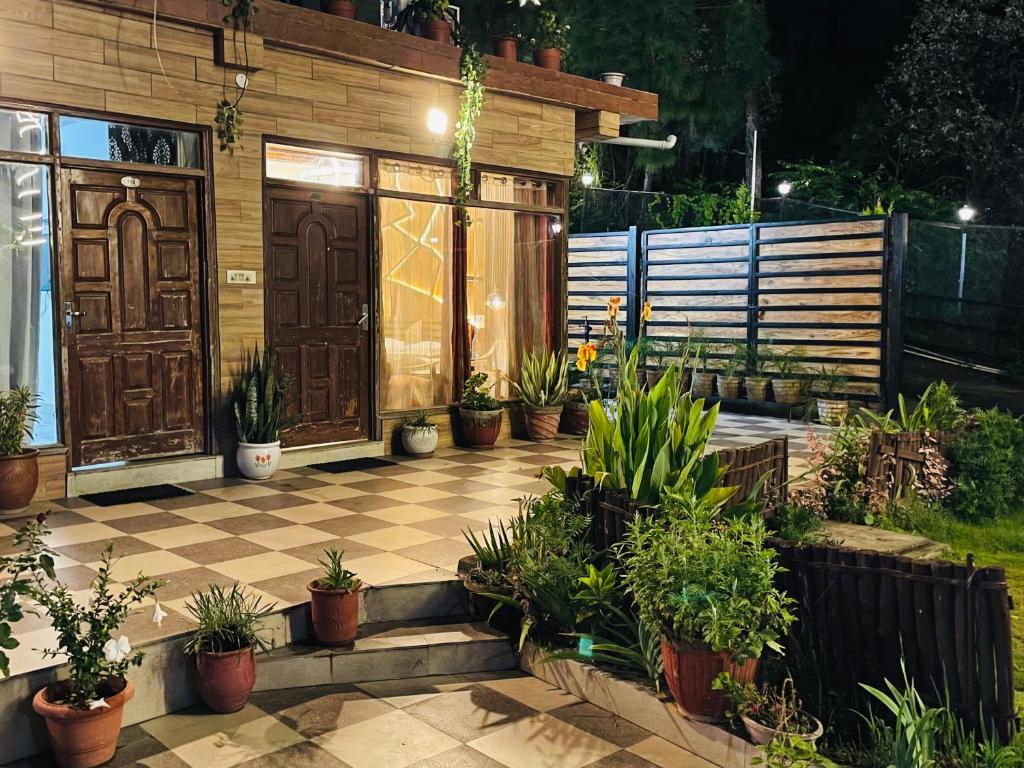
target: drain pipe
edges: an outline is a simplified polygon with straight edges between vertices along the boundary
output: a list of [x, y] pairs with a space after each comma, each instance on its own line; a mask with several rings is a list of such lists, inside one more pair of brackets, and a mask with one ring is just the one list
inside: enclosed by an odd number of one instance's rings
[[676, 145], [677, 139], [676, 135], [670, 135], [664, 140], [660, 140], [626, 137], [621, 137], [597, 140], [581, 140], [579, 144], [590, 143], [610, 144], [646, 148], [660, 150], [670, 150]]

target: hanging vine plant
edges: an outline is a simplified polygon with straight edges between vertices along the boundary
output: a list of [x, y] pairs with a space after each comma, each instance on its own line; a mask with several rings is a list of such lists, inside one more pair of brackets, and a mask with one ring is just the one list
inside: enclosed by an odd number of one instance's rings
[[[215, 120], [221, 151], [233, 152], [236, 146], [240, 148], [243, 132], [243, 114], [240, 108], [240, 104], [246, 92], [248, 82], [247, 75], [235, 79], [235, 93], [233, 98], [228, 97], [227, 72], [225, 68], [223, 88], [223, 98], [218, 102]], [[238, 60], [238, 37], [237, 32], [241, 31], [242, 43], [242, 60], [244, 70], [248, 71], [248, 34], [252, 29], [254, 15], [259, 12], [254, 0], [220, 0], [228, 10], [223, 19], [224, 24], [230, 24], [236, 32], [232, 42], [235, 48], [235, 59]]]
[[454, 159], [456, 160], [457, 182], [455, 193], [455, 205], [460, 215], [459, 220], [470, 224], [467, 208], [473, 190], [472, 171], [472, 149], [476, 135], [476, 122], [482, 110], [484, 102], [484, 88], [483, 81], [486, 69], [483, 55], [478, 52], [474, 46], [470, 46], [463, 51], [461, 63], [461, 80], [465, 88], [460, 101], [459, 115], [454, 134]]

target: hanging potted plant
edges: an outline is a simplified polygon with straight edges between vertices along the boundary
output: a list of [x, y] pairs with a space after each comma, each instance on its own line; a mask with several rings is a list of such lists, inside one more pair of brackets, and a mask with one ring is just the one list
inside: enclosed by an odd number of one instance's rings
[[354, 20], [356, 17], [356, 5], [355, 0], [327, 0], [325, 9], [327, 13], [340, 17]]
[[438, 427], [430, 419], [426, 411], [419, 411], [413, 418], [405, 422], [402, 427], [401, 440], [403, 449], [408, 455], [419, 458], [428, 458], [434, 455], [438, 442]]
[[257, 595], [247, 595], [237, 582], [227, 589], [219, 585], [210, 585], [208, 592], [192, 594], [184, 606], [198, 625], [184, 647], [185, 653], [196, 657], [198, 691], [203, 701], [212, 712], [224, 714], [238, 711], [245, 706], [255, 681], [255, 653], [269, 651], [273, 644], [263, 637], [263, 623], [266, 616], [276, 607], [276, 603], [267, 604]]
[[800, 359], [804, 356], [805, 350], [801, 347], [793, 347], [783, 352], [770, 351], [769, 355], [775, 372], [771, 379], [772, 389], [776, 402], [791, 404], [799, 404], [803, 399], [803, 383], [799, 375], [803, 369]]
[[345, 568], [342, 563], [343, 553], [334, 549], [324, 550], [327, 559], [318, 561], [324, 569], [324, 574], [306, 585], [311, 597], [311, 616], [314, 635], [319, 644], [332, 646], [349, 646], [354, 643], [358, 628], [359, 594], [361, 583], [355, 573]]
[[460, 420], [464, 438], [468, 448], [489, 449], [493, 448], [501, 429], [503, 411], [500, 404], [491, 393], [491, 387], [487, 385], [488, 374], [481, 372], [472, 375], [466, 380], [459, 409]]
[[753, 681], [758, 661], [766, 645], [778, 649], [777, 641], [794, 619], [789, 607], [794, 602], [775, 586], [774, 580], [779, 569], [774, 550], [765, 545], [766, 531], [761, 515], [749, 514], [727, 519], [719, 516], [721, 501], [716, 504], [692, 494], [665, 497], [664, 514], [658, 517], [637, 516], [630, 525], [625, 551], [625, 581], [638, 606], [641, 618], [660, 628], [663, 663], [669, 688], [681, 713], [697, 720], [716, 721], [723, 717], [727, 703], [724, 694], [711, 686], [717, 676], [726, 671], [740, 684]]
[[38, 483], [38, 449], [26, 446], [32, 435], [32, 428], [37, 419], [36, 414], [38, 399], [27, 387], [23, 386], [0, 394], [0, 518], [17, 516], [26, 508], [34, 496]]
[[818, 394], [816, 400], [817, 414], [820, 422], [827, 425], [836, 425], [841, 424], [846, 420], [849, 403], [839, 397], [849, 381], [840, 373], [838, 365], [830, 367], [823, 366], [820, 373], [815, 382], [815, 388]]
[[723, 366], [717, 377], [717, 383], [719, 396], [726, 399], [738, 399], [742, 380], [738, 373], [741, 366], [746, 357], [746, 345], [742, 342], [734, 342], [733, 347], [733, 354], [723, 362]]
[[548, 9], [542, 9], [538, 14], [538, 35], [534, 45], [534, 63], [540, 67], [552, 70], [560, 70], [562, 57], [569, 50], [569, 25], [562, 23], [557, 14]]
[[741, 683], [732, 678], [728, 673], [721, 673], [713, 683], [713, 688], [725, 693], [732, 705], [729, 716], [741, 721], [751, 741], [757, 745], [766, 745], [781, 736], [796, 736], [813, 748], [824, 732], [823, 723], [802, 709], [791, 677], [787, 676], [778, 689], [766, 683], [759, 688], [751, 682]]
[[[111, 636], [127, 618], [132, 608], [153, 595], [163, 583], [141, 575], [121, 585], [115, 585], [110, 573], [113, 545], [108, 543], [101, 557], [97, 576], [91, 586], [88, 601], [54, 578], [52, 568], [36, 571], [24, 595], [37, 602], [52, 624], [58, 638], [55, 647], [42, 651], [45, 657], [67, 656], [68, 676], [39, 690], [32, 699], [33, 710], [44, 718], [56, 762], [63, 768], [89, 768], [109, 761], [115, 753], [125, 705], [134, 697], [134, 685], [125, 677], [129, 668], [141, 666], [144, 653], [133, 649], [124, 634], [115, 639]], [[159, 624], [165, 614], [157, 602], [153, 620]]]
[[524, 351], [520, 373], [520, 381], [511, 383], [522, 401], [527, 432], [532, 441], [546, 441], [556, 438], [568, 386], [568, 371], [564, 353], [549, 353]]
[[249, 369], [242, 375], [236, 392], [233, 409], [239, 443], [236, 452], [236, 464], [245, 477], [258, 480], [270, 478], [278, 468], [281, 456], [280, 431], [295, 423], [296, 419], [282, 418], [291, 377], [287, 375], [277, 377], [277, 357], [270, 347], [266, 347], [261, 358], [258, 347], [254, 353]]

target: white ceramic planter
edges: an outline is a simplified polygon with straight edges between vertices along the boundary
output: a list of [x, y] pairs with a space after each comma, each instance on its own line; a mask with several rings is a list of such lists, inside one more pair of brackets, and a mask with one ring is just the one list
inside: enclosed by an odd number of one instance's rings
[[622, 86], [625, 77], [624, 73], [611, 72], [601, 73], [601, 78], [604, 83], [616, 86]]
[[433, 455], [438, 443], [438, 430], [436, 426], [406, 426], [402, 428], [401, 440], [403, 449], [407, 454], [417, 457], [428, 457]]
[[280, 441], [264, 444], [239, 443], [236, 452], [236, 462], [239, 469], [246, 478], [257, 480], [268, 479], [275, 473], [280, 463], [281, 455]]

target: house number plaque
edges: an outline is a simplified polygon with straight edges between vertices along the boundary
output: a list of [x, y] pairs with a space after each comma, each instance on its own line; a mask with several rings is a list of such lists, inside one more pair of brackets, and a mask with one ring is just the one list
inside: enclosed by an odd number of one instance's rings
[[125, 176], [121, 178], [121, 182], [124, 187], [132, 189], [139, 187], [141, 182], [139, 178], [134, 176]]

